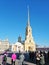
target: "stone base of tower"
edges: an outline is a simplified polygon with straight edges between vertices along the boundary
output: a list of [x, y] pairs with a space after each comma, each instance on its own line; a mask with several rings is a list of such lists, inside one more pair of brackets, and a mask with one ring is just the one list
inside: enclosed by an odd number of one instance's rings
[[24, 43], [25, 51], [28, 52], [28, 51], [35, 52], [36, 50], [36, 45], [32, 43], [27, 44], [29, 43]]

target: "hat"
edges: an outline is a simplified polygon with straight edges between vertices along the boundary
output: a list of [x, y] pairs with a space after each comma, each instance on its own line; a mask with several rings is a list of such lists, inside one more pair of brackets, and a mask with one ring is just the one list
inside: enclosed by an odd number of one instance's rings
[[5, 53], [4, 55], [6, 55]]

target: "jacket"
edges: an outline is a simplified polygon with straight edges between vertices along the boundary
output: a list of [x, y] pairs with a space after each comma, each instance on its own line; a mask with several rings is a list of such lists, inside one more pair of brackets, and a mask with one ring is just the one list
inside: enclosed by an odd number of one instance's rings
[[45, 64], [44, 56], [41, 56], [40, 59], [40, 63], [41, 65]]
[[14, 62], [17, 58], [17, 55], [15, 54], [16, 53], [12, 54], [12, 59]]

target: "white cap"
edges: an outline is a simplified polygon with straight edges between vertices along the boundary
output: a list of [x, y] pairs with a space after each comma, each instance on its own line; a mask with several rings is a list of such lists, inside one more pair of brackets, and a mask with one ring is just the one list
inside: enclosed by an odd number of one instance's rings
[[5, 53], [4, 55], [6, 55]]

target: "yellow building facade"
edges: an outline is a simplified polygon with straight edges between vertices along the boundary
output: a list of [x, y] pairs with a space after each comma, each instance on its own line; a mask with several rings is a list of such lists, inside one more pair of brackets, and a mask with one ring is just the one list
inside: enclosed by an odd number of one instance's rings
[[0, 42], [0, 51], [4, 51], [9, 49], [10, 44], [7, 38], [6, 40], [2, 41], [1, 39]]
[[29, 12], [29, 7], [28, 9], [28, 21], [26, 29], [25, 36], [24, 49], [26, 51], [36, 51], [36, 45], [33, 38], [32, 33], [32, 29], [30, 25]]

